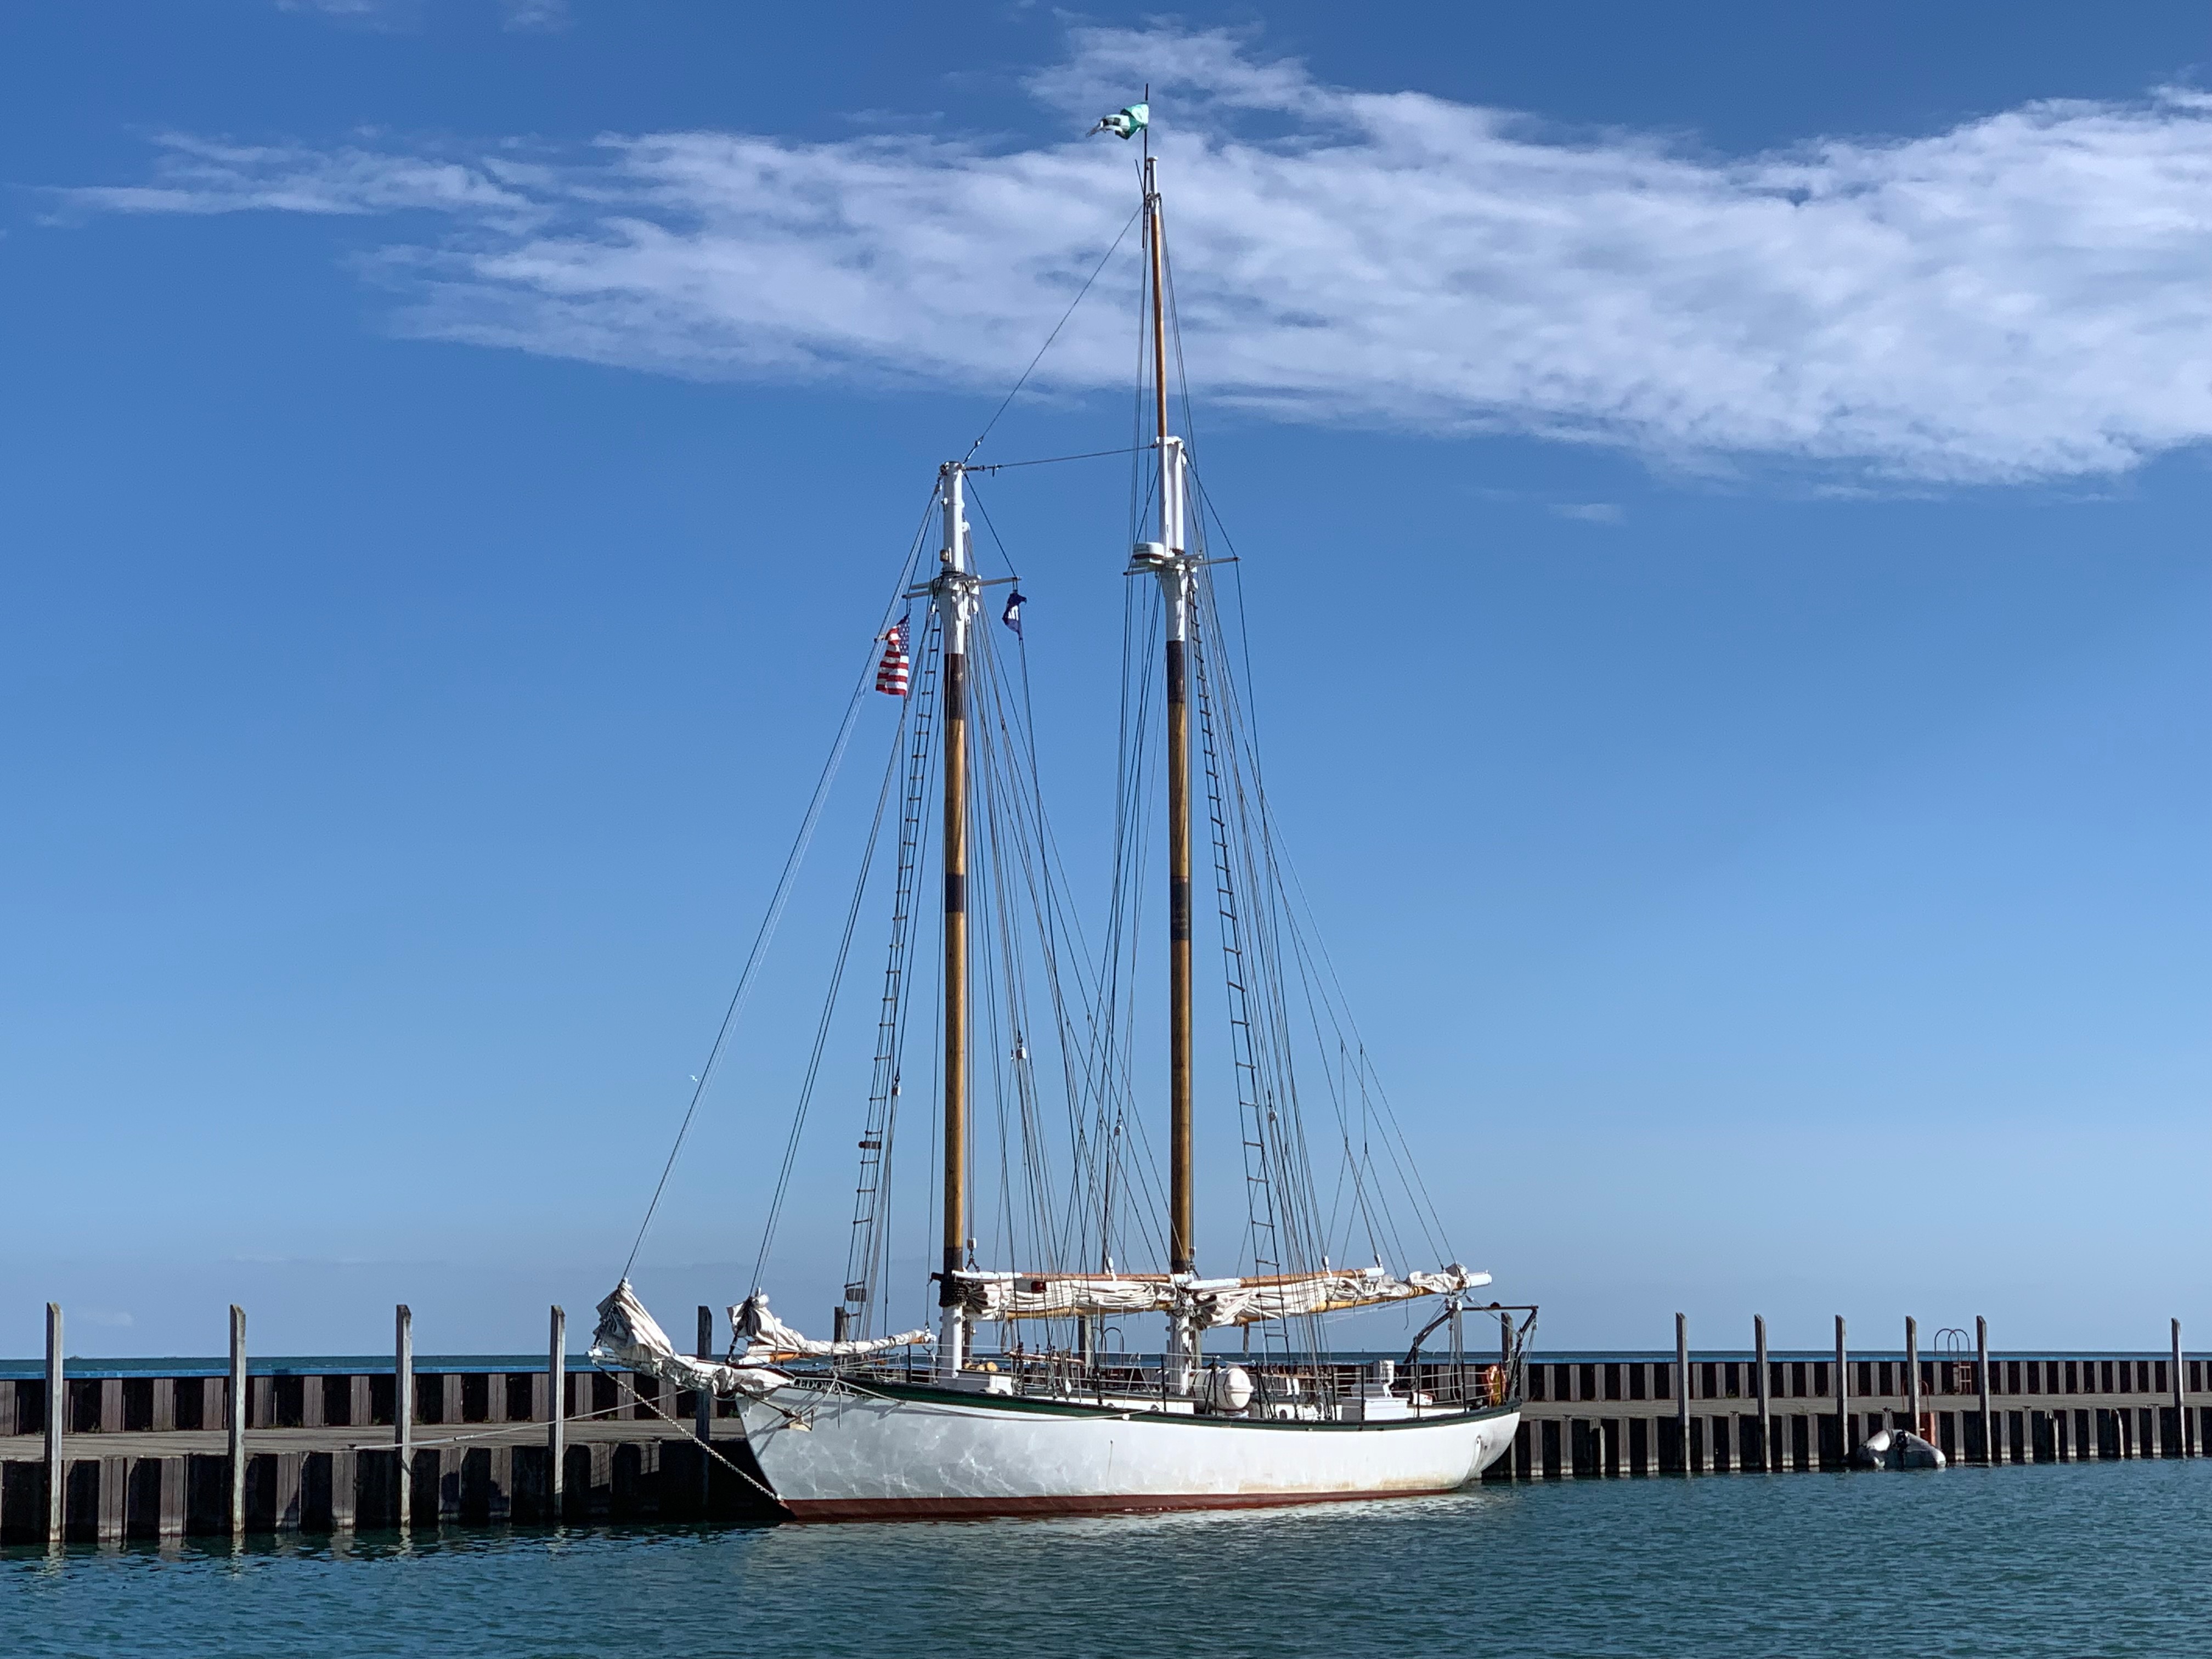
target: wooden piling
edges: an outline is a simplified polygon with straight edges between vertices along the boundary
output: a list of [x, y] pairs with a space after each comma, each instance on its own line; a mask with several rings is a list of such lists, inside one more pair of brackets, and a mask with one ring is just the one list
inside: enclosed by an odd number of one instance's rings
[[234, 1539], [243, 1535], [246, 1523], [246, 1501], [247, 1463], [245, 1441], [248, 1399], [245, 1313], [240, 1305], [232, 1304], [229, 1309], [229, 1384], [226, 1412], [228, 1498], [228, 1529]]
[[[704, 1388], [695, 1390], [695, 1437], [703, 1443], [710, 1441], [715, 1397], [712, 1390]], [[709, 1306], [701, 1305], [697, 1309], [696, 1356], [701, 1361], [711, 1363], [714, 1358], [713, 1311]]]
[[94, 1500], [92, 1534], [100, 1543], [118, 1542], [125, 1536], [127, 1469], [124, 1457], [105, 1455], [97, 1459], [92, 1489]]
[[1678, 1311], [1675, 1316], [1675, 1391], [1677, 1454], [1681, 1472], [1694, 1473], [1697, 1466], [1691, 1455], [1691, 1381], [1686, 1315]]
[[1907, 1384], [1905, 1391], [1910, 1431], [1917, 1436], [1922, 1435], [1921, 1377], [1917, 1346], [1917, 1319], [1907, 1315], [1905, 1323]]
[[2194, 1440], [2186, 1403], [2186, 1384], [2180, 1321], [2177, 1317], [2171, 1320], [2172, 1398], [2177, 1431], [2176, 1455], [2185, 1458], [2195, 1455]]
[[1754, 1316], [1755, 1377], [1760, 1462], [1761, 1468], [1771, 1471], [1778, 1467], [1772, 1442], [1772, 1414], [1766, 1328], [1764, 1316]]
[[1848, 1465], [1853, 1449], [1849, 1431], [1849, 1413], [1850, 1396], [1849, 1385], [1845, 1317], [1840, 1314], [1835, 1316], [1835, 1375], [1834, 1398], [1838, 1455], [1844, 1464]]
[[58, 1545], [64, 1539], [65, 1486], [63, 1444], [67, 1405], [66, 1379], [63, 1343], [63, 1317], [60, 1304], [46, 1304], [46, 1392], [44, 1424], [44, 1449], [46, 1489], [46, 1537], [49, 1545]]
[[[694, 1434], [702, 1449], [697, 1458], [697, 1500], [701, 1516], [706, 1515], [711, 1480], [711, 1460], [703, 1449], [711, 1443], [715, 1395], [711, 1389], [702, 1387], [695, 1389]], [[702, 1304], [697, 1307], [696, 1356], [704, 1364], [714, 1359], [714, 1329], [712, 1308]]]
[[408, 1529], [412, 1520], [414, 1382], [411, 1310], [406, 1304], [396, 1307], [393, 1405], [393, 1422], [398, 1466], [396, 1523], [400, 1529]]
[[557, 1525], [563, 1515], [566, 1413], [565, 1391], [565, 1312], [560, 1305], [550, 1308], [548, 1373], [548, 1449], [550, 1463], [549, 1498], [550, 1520]]
[[1985, 1317], [1977, 1316], [1977, 1345], [1978, 1412], [1979, 1419], [1982, 1454], [1981, 1461], [1986, 1465], [1996, 1462], [1992, 1437], [1990, 1365], [1987, 1323]]

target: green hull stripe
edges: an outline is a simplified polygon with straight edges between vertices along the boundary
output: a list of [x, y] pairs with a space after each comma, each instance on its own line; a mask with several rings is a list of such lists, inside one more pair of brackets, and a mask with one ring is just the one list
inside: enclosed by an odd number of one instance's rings
[[[1310, 1422], [1159, 1412], [1139, 1406], [1125, 1407], [1010, 1395], [990, 1395], [930, 1385], [842, 1379], [843, 1387], [893, 1401], [973, 1407], [984, 1409], [1108, 1420], [1142, 1418], [1146, 1420], [1261, 1431], [1294, 1431], [1352, 1432], [1394, 1431], [1496, 1419], [1520, 1411], [1522, 1401], [1473, 1411], [1443, 1413], [1375, 1423]], [[803, 1387], [816, 1380], [801, 1376], [793, 1380]]]

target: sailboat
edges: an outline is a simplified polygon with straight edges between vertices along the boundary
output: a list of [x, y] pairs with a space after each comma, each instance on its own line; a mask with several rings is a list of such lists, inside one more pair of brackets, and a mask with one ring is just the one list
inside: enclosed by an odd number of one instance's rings
[[[1133, 517], [1112, 924], [1085, 969], [1035, 784], [1023, 673], [984, 617], [983, 589], [1006, 583], [1005, 621], [1018, 645], [1018, 584], [982, 574], [969, 506], [989, 466], [968, 458], [939, 469], [925, 524], [939, 530], [933, 569], [920, 534], [896, 594], [872, 685], [902, 701], [876, 824], [891, 823], [892, 925], [844, 1293], [830, 1339], [810, 1338], [775, 1314], [760, 1286], [731, 1309], [732, 1344], [720, 1358], [679, 1353], [624, 1276], [599, 1309], [593, 1359], [722, 1399], [744, 1431], [732, 1465], [794, 1521], [823, 1522], [1235, 1508], [1444, 1493], [1475, 1479], [1513, 1443], [1535, 1309], [1476, 1299], [1491, 1276], [1451, 1261], [1428, 1272], [1386, 1267], [1383, 1250], [1407, 1231], [1382, 1190], [1395, 1172], [1436, 1241], [1416, 1151], [1398, 1132], [1295, 902], [1237, 678], [1217, 574], [1188, 442], [1170, 423], [1170, 356], [1180, 355], [1148, 100], [1099, 123], [1117, 137], [1141, 135], [1140, 428], [1132, 447]], [[1204, 1272], [1199, 1259], [1193, 843], [1201, 820], [1211, 848], [1224, 962], [1221, 1142], [1233, 1097], [1249, 1199], [1237, 1272]], [[930, 1202], [937, 1239], [933, 1321], [893, 1331], [892, 1180], [904, 1073], [920, 1053], [935, 1075]], [[1401, 1359], [1334, 1352], [1329, 1316], [1402, 1302], [1429, 1316]], [[1325, 1218], [1304, 1126], [1305, 1100], [1328, 1096], [1344, 1165]], [[975, 1192], [978, 1088], [999, 1104], [1000, 1194], [989, 1206]], [[1166, 1191], [1155, 1185], [1144, 1088], [1164, 1036]], [[1068, 1096], [1059, 1140], [1048, 1130], [1036, 1049], [1056, 1038]], [[1003, 1248], [1034, 1253], [989, 1267], [978, 1251], [988, 1210]], [[1346, 1266], [1340, 1239], [1364, 1227], [1373, 1261]], [[825, 1011], [798, 1118], [802, 1120], [831, 1025]], [[1468, 1323], [1496, 1326], [1495, 1348], [1469, 1352]], [[1164, 882], [1146, 848], [1164, 816]], [[1144, 919], [1164, 908], [1166, 940], [1147, 940]], [[1032, 1018], [1026, 998], [1042, 982], [1050, 1017]], [[1146, 1000], [1164, 954], [1165, 1009]], [[943, 880], [933, 908], [925, 868], [933, 853]], [[909, 1012], [927, 1014], [929, 1041], [909, 1032]], [[919, 948], [933, 920], [939, 951]]]

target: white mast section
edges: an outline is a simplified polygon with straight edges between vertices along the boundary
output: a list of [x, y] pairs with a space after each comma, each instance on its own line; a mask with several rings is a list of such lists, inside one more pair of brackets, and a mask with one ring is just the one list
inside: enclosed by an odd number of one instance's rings
[[1166, 556], [1157, 573], [1166, 605], [1166, 639], [1180, 643], [1186, 641], [1193, 580], [1187, 557], [1185, 519], [1187, 491], [1185, 440], [1177, 435], [1164, 435], [1160, 441], [1161, 462], [1160, 539]]
[[[939, 555], [945, 575], [971, 575], [969, 549], [970, 526], [964, 517], [964, 464], [950, 462], [943, 467], [942, 508], [944, 543]], [[939, 591], [935, 601], [947, 631], [943, 646], [947, 650], [965, 655], [976, 607], [973, 591], [967, 592], [964, 605], [957, 601], [949, 588]]]

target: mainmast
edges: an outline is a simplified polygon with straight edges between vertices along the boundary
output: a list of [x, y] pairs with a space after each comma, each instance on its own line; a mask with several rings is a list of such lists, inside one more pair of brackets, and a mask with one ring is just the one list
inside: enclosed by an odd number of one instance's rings
[[967, 888], [969, 833], [968, 647], [981, 584], [969, 568], [969, 527], [963, 513], [964, 466], [949, 462], [939, 470], [944, 530], [939, 574], [929, 588], [942, 623], [942, 673], [939, 683], [943, 767], [944, 970], [943, 1244], [938, 1374], [942, 1380], [957, 1380], [963, 1363], [966, 1333], [954, 1275], [967, 1267], [968, 1109], [969, 1084], [969, 945]]
[[1164, 226], [1154, 157], [1144, 160], [1144, 193], [1151, 268], [1152, 358], [1159, 485], [1158, 544], [1152, 557], [1164, 598], [1170, 905], [1170, 1253], [1171, 1272], [1195, 1271], [1193, 1178], [1192, 1047], [1192, 926], [1187, 639], [1192, 582], [1183, 526], [1184, 456], [1182, 439], [1170, 434], [1166, 349]]
[[[1189, 787], [1190, 778], [1187, 652], [1195, 563], [1186, 548], [1186, 458], [1182, 440], [1169, 432], [1164, 228], [1154, 159], [1147, 154], [1143, 163], [1144, 204], [1150, 265], [1152, 364], [1158, 470], [1158, 538], [1135, 549], [1137, 566], [1152, 571], [1161, 586], [1165, 611], [1164, 652], [1167, 726], [1169, 898], [1170, 1268], [1176, 1275], [1195, 1273], [1193, 1128], [1192, 890]], [[1197, 1336], [1183, 1321], [1172, 1320], [1169, 1334], [1170, 1386], [1186, 1394], [1194, 1382]]]

